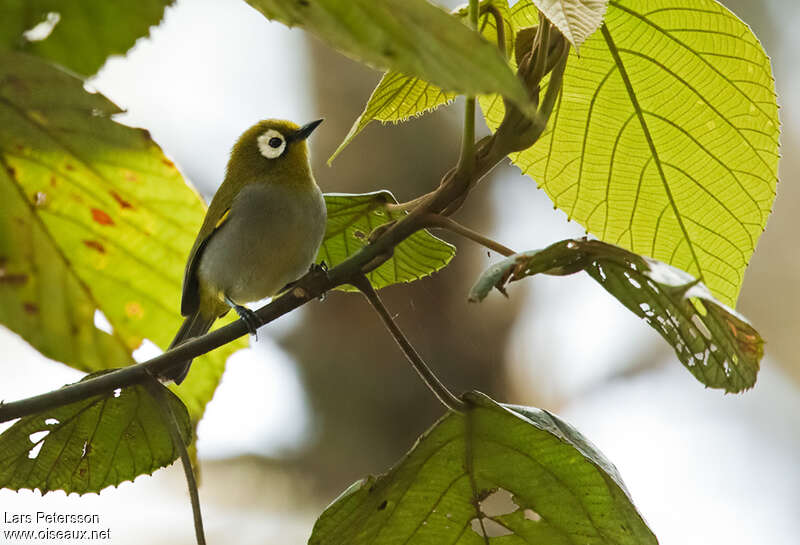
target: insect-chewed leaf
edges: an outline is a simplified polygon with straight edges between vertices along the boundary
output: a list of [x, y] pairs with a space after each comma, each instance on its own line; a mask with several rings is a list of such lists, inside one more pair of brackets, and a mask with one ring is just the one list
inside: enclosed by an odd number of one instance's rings
[[680, 360], [699, 381], [709, 387], [724, 389], [729, 392], [739, 392], [754, 386], [763, 353], [763, 340], [746, 319], [714, 298], [704, 285], [684, 271], [600, 241], [566, 240], [554, 244], [543, 250], [522, 253], [512, 256], [488, 269], [472, 289], [469, 300], [481, 301], [494, 286], [502, 290], [505, 283], [536, 274], [564, 275], [584, 270], [630, 310], [649, 324], [672, 346]]
[[[562, 91], [545, 132], [533, 147], [510, 156], [513, 162], [540, 185], [557, 206], [598, 238], [668, 263], [699, 277], [724, 304], [735, 306], [745, 270], [772, 207], [777, 181], [779, 119], [769, 58], [748, 26], [715, 0], [609, 0], [604, 26], [585, 41], [579, 57], [573, 50], [564, 73]], [[488, 125], [495, 130], [503, 116], [503, 101], [495, 99], [481, 102]]]
[[[318, 262], [324, 261], [330, 267], [337, 265], [365, 246], [372, 231], [379, 226], [403, 217], [407, 212], [392, 209], [388, 206], [397, 202], [389, 190], [363, 194], [326, 194], [325, 198], [328, 214], [326, 233], [317, 257]], [[414, 281], [431, 274], [446, 266], [455, 254], [455, 248], [423, 229], [415, 233], [394, 248], [393, 256], [366, 276], [376, 289], [397, 283]], [[347, 291], [356, 291], [352, 286], [346, 285], [337, 288]]]
[[[165, 348], [181, 324], [179, 299], [185, 261], [206, 210], [202, 201], [144, 130], [123, 126], [110, 118], [121, 110], [100, 94], [85, 91], [81, 80], [32, 55], [0, 52], [0, 321], [45, 355], [87, 372], [122, 366], [132, 361], [131, 353], [146, 339]], [[227, 355], [245, 344], [244, 339], [203, 357], [206, 363], [195, 366], [179, 391], [193, 418], [198, 419], [217, 386]], [[100, 310], [113, 328], [109, 334], [95, 327], [95, 313]]]
[[[389, 71], [383, 77], [371, 95], [363, 112], [356, 120], [345, 138], [329, 159], [329, 164], [372, 120], [396, 123], [433, 111], [455, 99], [457, 93], [444, 91], [442, 88], [416, 76], [410, 76], [394, 71]], [[508, 6], [506, 0], [484, 0], [480, 5], [478, 31], [491, 43], [498, 44], [498, 36], [503, 36], [504, 42], [503, 48], [509, 55], [513, 48], [514, 30], [511, 25]], [[469, 10], [462, 8], [455, 11], [454, 15], [464, 22]], [[504, 27], [503, 32], [497, 32], [497, 21], [493, 13], [497, 14], [503, 19]]]
[[535, 4], [553, 25], [557, 27], [567, 40], [577, 48], [592, 34], [599, 28], [603, 21], [603, 17], [607, 8], [608, 0], [532, 0]]
[[21, 1], [4, 2], [2, 19], [0, 23], [0, 50], [14, 49], [29, 52], [54, 61], [77, 73], [87, 76], [96, 72], [111, 54], [124, 54], [139, 38], [148, 35], [150, 26], [158, 24], [162, 17], [165, 7], [172, 4], [174, 0], [138, 0], [134, 2], [108, 2], [104, 0], [27, 0]]
[[598, 545], [654, 545], [656, 539], [636, 509], [616, 469], [597, 449], [576, 430], [555, 415], [540, 409], [501, 405], [474, 391], [464, 397], [470, 406], [464, 415], [449, 413], [420, 438], [411, 451], [385, 475], [360, 481], [351, 487], [327, 508], [316, 522], [309, 545], [376, 545], [406, 543], [415, 545], [464, 544], [555, 544], [591, 543]]
[[[129, 387], [22, 418], [0, 436], [0, 487], [14, 490], [37, 489], [44, 493], [56, 490], [79, 493], [97, 492], [110, 485], [116, 485], [168, 465], [179, 457], [179, 451], [174, 445], [168, 428], [170, 416], [163, 413], [161, 407], [144, 386]], [[177, 420], [182, 438], [187, 445], [193, 435], [187, 410], [178, 397], [165, 389], [170, 408]], [[164, 388], [159, 383], [153, 387]]]

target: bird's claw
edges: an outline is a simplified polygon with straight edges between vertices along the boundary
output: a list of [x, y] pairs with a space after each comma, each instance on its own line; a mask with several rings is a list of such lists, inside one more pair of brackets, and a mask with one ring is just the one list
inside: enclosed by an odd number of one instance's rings
[[225, 301], [232, 309], [234, 309], [240, 318], [245, 324], [250, 334], [254, 336], [256, 343], [258, 339], [257, 330], [260, 324], [255, 312], [241, 305], [236, 304], [226, 296]]

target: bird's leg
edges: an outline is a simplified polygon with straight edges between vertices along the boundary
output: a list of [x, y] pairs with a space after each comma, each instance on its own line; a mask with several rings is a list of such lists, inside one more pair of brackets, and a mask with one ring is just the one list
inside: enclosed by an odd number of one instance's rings
[[249, 333], [255, 337], [256, 343], [258, 339], [257, 335], [257, 331], [259, 324], [258, 318], [253, 311], [241, 305], [239, 305], [232, 301], [229, 297], [225, 296], [225, 301], [239, 316], [245, 323], [248, 329]]

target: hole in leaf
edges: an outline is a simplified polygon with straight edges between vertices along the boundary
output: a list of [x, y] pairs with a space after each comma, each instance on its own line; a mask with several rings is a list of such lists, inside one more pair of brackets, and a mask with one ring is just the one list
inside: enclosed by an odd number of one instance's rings
[[87, 455], [89, 450], [89, 446], [87, 441], [84, 441], [82, 448], [81, 458], [85, 458]]
[[147, 361], [157, 356], [161, 355], [164, 351], [148, 339], [143, 339], [139, 347], [134, 350], [132, 354], [135, 361], [140, 362]]
[[624, 273], [624, 275], [630, 284], [636, 288], [637, 289], [641, 289], [642, 285], [627, 272]]
[[482, 513], [489, 517], [495, 517], [509, 514], [518, 510], [519, 506], [514, 502], [513, 495], [505, 489], [499, 488], [480, 502], [480, 509]]
[[58, 419], [53, 418], [49, 418], [45, 420], [45, 424], [51, 426], [57, 425], [60, 423]]
[[96, 328], [109, 334], [113, 333], [113, 328], [109, 321], [102, 311], [96, 308], [94, 315], [94, 325]]
[[42, 443], [38, 443], [33, 446], [29, 451], [28, 454], [28, 458], [31, 459], [36, 459], [42, 447], [43, 443], [42, 441]]
[[30, 441], [35, 444], [42, 442], [46, 436], [50, 433], [49, 430], [45, 430], [32, 433], [29, 436]]
[[47, 38], [51, 34], [55, 27], [59, 22], [61, 17], [58, 12], [48, 12], [44, 20], [33, 27], [23, 32], [23, 36], [27, 41], [32, 42], [41, 41]]
[[29, 434], [29, 440], [34, 444], [28, 452], [28, 458], [32, 459], [36, 459], [44, 443], [44, 440], [49, 433], [49, 430], [44, 430]]
[[523, 513], [524, 514], [524, 518], [531, 521], [536, 522], [540, 521], [542, 518], [540, 514], [539, 514], [535, 511], [531, 509], [525, 509]]
[[711, 340], [712, 336], [711, 332], [698, 314], [694, 314], [692, 317], [692, 322], [702, 334], [705, 338]]
[[122, 389], [120, 388], [118, 388], [113, 391], [113, 396], [116, 398], [120, 397]]
[[479, 536], [488, 538], [509, 536], [514, 534], [514, 532], [496, 521], [485, 517], [479, 518], [473, 518], [470, 522], [471, 529]]

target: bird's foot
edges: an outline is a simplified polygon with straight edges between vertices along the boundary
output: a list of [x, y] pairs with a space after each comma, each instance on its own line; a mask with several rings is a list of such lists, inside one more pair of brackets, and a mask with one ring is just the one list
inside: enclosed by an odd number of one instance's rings
[[[308, 271], [313, 274], [327, 274], [329, 268], [326, 262], [323, 260], [319, 263], [312, 263]], [[318, 298], [319, 301], [324, 301], [325, 297], [324, 291]]]
[[227, 297], [225, 297], [225, 302], [235, 311], [245, 324], [250, 334], [254, 336], [256, 343], [258, 339], [257, 332], [259, 325], [259, 320], [256, 315], [255, 312], [241, 305], [235, 303]]

